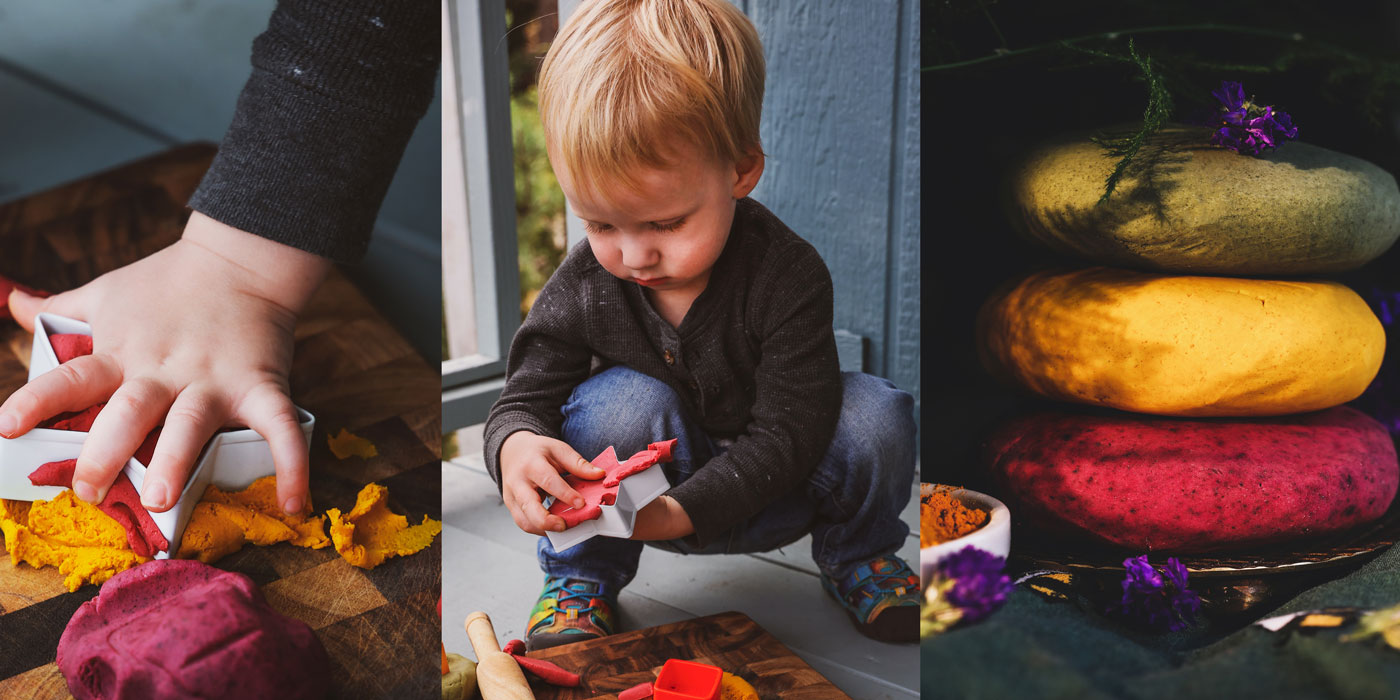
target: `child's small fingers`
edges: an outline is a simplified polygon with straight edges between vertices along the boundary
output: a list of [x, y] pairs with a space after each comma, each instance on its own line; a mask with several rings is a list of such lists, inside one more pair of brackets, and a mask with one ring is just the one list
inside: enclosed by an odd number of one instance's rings
[[555, 498], [576, 508], [583, 508], [584, 500], [581, 494], [567, 483], [558, 473], [548, 468], [542, 468], [534, 475], [537, 486]]
[[276, 470], [278, 502], [286, 513], [300, 512], [306, 504], [309, 482], [309, 461], [307, 440], [299, 422], [299, 417], [290, 399], [280, 387], [268, 383], [251, 390], [234, 416], [261, 435], [268, 442]]
[[110, 355], [88, 355], [71, 360], [48, 372], [44, 373], [14, 392], [0, 407], [0, 436], [12, 438], [25, 433], [43, 420], [67, 411], [79, 411], [106, 400], [121, 386], [122, 372]]
[[29, 294], [15, 287], [10, 294], [7, 300], [11, 315], [18, 324], [31, 333], [34, 331], [34, 319], [37, 313], [44, 311], [79, 320], [86, 320], [86, 315], [80, 301], [81, 297], [71, 292], [56, 295], [47, 298]]
[[533, 528], [538, 532], [534, 534], [542, 534], [547, 531], [561, 531], [565, 528], [562, 518], [550, 514], [540, 501], [530, 501], [523, 504], [523, 509]]
[[510, 508], [513, 518], [520, 529], [530, 534], [543, 535], [548, 515], [542, 504], [538, 495], [533, 488], [526, 487], [514, 490], [508, 497], [509, 501], [514, 505]]
[[599, 479], [606, 475], [604, 470], [591, 464], [570, 446], [562, 441], [555, 441], [550, 447], [550, 459], [559, 470], [563, 470], [585, 479]]
[[109, 486], [152, 429], [159, 425], [174, 399], [173, 391], [161, 382], [146, 378], [139, 378], [123, 383], [113, 394], [92, 424], [76, 464], [73, 489], [79, 498], [90, 503], [99, 503], [104, 497]]
[[174, 506], [204, 446], [224, 422], [226, 415], [213, 393], [188, 387], [176, 399], [168, 413], [142, 486], [141, 498], [143, 506], [154, 512], [163, 512]]

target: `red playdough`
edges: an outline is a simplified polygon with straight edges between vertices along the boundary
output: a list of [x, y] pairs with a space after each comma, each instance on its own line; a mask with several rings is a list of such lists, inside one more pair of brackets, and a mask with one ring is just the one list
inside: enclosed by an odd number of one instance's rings
[[641, 700], [653, 696], [653, 684], [648, 682], [636, 685], [623, 691], [618, 694], [618, 700]]
[[93, 341], [91, 336], [80, 334], [51, 334], [48, 339], [60, 364], [65, 363], [75, 358], [92, 354], [93, 350]]
[[0, 320], [13, 318], [8, 306], [8, 299], [10, 294], [13, 289], [18, 289], [31, 295], [42, 297], [49, 297], [50, 293], [34, 289], [0, 276]]
[[1189, 420], [1143, 416], [1046, 413], [1017, 419], [990, 438], [988, 464], [1019, 517], [1037, 528], [1080, 535], [1137, 552], [1194, 553], [1262, 545], [1335, 532], [1374, 521], [1386, 513], [1400, 486], [1400, 467], [1393, 442], [1383, 425], [1358, 411], [1344, 406], [1312, 413], [1256, 419]]
[[645, 470], [658, 463], [670, 462], [671, 454], [676, 438], [662, 442], [649, 444], [647, 449], [632, 455], [626, 462], [618, 463], [614, 447], [610, 446], [590, 462], [595, 466], [603, 469], [606, 473], [603, 478], [595, 480], [583, 479], [572, 474], [565, 475], [565, 481], [585, 499], [585, 507], [573, 509], [569, 504], [558, 500], [551, 504], [549, 512], [562, 518], [567, 527], [573, 527], [583, 522], [596, 519], [601, 516], [601, 505], [614, 505], [621, 481]]
[[[141, 504], [139, 495], [125, 473], [120, 473], [98, 507], [125, 528], [128, 542], [135, 553], [144, 557], [153, 557], [156, 551], [169, 551], [169, 543], [153, 521], [149, 513]], [[76, 465], [76, 458], [44, 464], [28, 476], [34, 486], [59, 486], [71, 488]]]
[[525, 656], [525, 645], [522, 640], [514, 639], [507, 642], [502, 651], [512, 656], [523, 671], [532, 675], [551, 685], [566, 687], [578, 687], [581, 683], [581, 675], [566, 670], [552, 662]]
[[97, 597], [83, 604], [73, 616], [58, 642], [57, 664], [77, 700], [104, 698], [141, 698], [147, 700], [186, 698], [321, 698], [327, 695], [332, 669], [324, 648], [308, 625], [272, 610], [249, 577], [221, 570], [197, 561], [172, 559], [149, 562], [120, 573], [103, 585]]

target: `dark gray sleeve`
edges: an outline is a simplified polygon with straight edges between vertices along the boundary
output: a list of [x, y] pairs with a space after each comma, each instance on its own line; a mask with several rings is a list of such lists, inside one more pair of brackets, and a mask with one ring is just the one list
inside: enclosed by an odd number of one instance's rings
[[709, 460], [687, 480], [666, 492], [684, 508], [695, 529], [693, 539], [702, 547], [806, 481], [826, 452], [833, 436], [842, 403], [842, 385], [833, 330], [833, 286], [829, 272], [815, 250], [803, 242], [769, 256], [775, 271], [749, 301], [751, 317], [761, 318], [760, 358], [754, 376], [756, 395], [747, 429], [725, 452]]
[[489, 474], [500, 485], [499, 451], [509, 434], [524, 430], [560, 440], [563, 418], [561, 408], [575, 387], [588, 378], [592, 353], [587, 342], [584, 312], [587, 302], [579, 297], [587, 292], [580, 273], [581, 256], [593, 257], [586, 245], [579, 245], [544, 286], [512, 340], [507, 359], [506, 382], [501, 395], [490, 411], [484, 429], [484, 455]]
[[426, 0], [280, 0], [265, 31], [252, 44], [252, 73], [239, 97], [234, 117], [211, 167], [189, 202], [190, 207], [223, 223], [340, 262], [358, 261], [367, 249], [373, 223], [412, 131], [431, 103], [441, 54], [440, 5]]

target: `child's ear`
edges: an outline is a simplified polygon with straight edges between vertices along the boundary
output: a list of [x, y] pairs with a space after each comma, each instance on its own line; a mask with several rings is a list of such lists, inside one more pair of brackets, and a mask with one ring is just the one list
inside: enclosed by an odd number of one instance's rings
[[756, 186], [764, 170], [765, 157], [761, 150], [756, 148], [751, 150], [740, 160], [735, 164], [736, 178], [732, 194], [735, 199], [741, 199], [747, 196]]

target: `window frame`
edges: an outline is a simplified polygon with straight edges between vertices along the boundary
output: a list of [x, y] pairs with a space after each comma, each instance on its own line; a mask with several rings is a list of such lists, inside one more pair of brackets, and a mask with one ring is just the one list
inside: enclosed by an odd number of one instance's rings
[[[514, 191], [514, 175], [507, 46], [502, 38], [506, 29], [504, 2], [444, 0], [443, 17], [448, 60], [444, 64], [444, 102], [455, 95], [455, 104], [445, 105], [444, 118], [455, 115], [461, 159], [443, 168], [461, 166], [462, 191], [449, 191], [445, 183], [443, 199], [460, 198], [465, 216], [457, 226], [443, 226], [444, 268], [470, 260], [471, 284], [469, 312], [450, 306], [445, 292], [444, 307], [449, 324], [455, 319], [475, 324], [476, 353], [442, 361], [442, 426], [444, 433], [482, 422], [504, 386], [506, 358], [510, 341], [520, 323], [520, 289]], [[461, 256], [452, 260], [447, 250], [462, 251]]]

